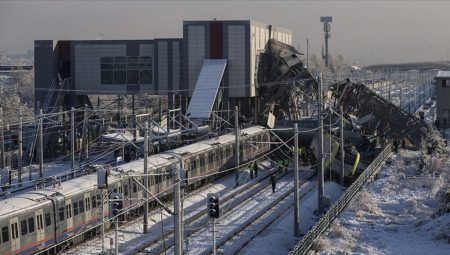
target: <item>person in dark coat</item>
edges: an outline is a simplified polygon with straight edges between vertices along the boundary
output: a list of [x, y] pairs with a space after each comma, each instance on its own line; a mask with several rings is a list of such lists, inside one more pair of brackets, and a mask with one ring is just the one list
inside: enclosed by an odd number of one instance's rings
[[270, 181], [272, 188], [273, 193], [274, 193], [276, 188], [276, 184], [277, 180], [275, 175], [273, 174], [272, 176], [271, 174]]
[[258, 172], [259, 168], [257, 163], [255, 160], [253, 167], [254, 165], [253, 171], [254, 169], [255, 175], [255, 179], [258, 175]]

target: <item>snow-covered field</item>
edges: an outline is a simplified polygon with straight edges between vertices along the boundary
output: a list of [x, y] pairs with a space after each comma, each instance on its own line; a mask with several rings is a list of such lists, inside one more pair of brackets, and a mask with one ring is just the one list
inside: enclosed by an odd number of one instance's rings
[[[437, 214], [440, 204], [439, 198], [441, 193], [448, 181], [444, 176], [448, 177], [449, 161], [445, 156], [441, 162], [438, 170], [447, 169], [447, 173], [441, 172], [439, 177], [433, 177], [433, 174], [420, 174], [421, 177], [413, 177], [419, 175], [421, 153], [417, 151], [400, 150], [398, 155], [393, 154], [391, 163], [383, 168], [378, 175], [377, 179], [370, 183], [366, 184], [362, 191], [353, 199], [348, 208], [343, 211], [323, 237], [316, 241], [315, 248], [321, 254], [450, 254], [450, 213], [442, 215]], [[440, 161], [436, 157], [433, 161]], [[425, 172], [429, 170], [425, 165]]]

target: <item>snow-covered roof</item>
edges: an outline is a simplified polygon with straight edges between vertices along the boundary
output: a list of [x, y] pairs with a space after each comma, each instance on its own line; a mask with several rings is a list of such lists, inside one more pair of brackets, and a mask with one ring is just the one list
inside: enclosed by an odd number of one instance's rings
[[445, 78], [450, 78], [450, 71], [439, 71], [436, 77], [436, 78], [440, 79]]

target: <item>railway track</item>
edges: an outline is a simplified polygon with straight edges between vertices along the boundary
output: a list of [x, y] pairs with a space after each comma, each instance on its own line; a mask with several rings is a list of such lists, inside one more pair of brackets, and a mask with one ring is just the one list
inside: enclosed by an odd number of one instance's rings
[[[294, 194], [292, 193], [282, 195], [279, 200], [270, 207], [269, 206], [267, 211], [263, 210], [258, 217], [254, 221], [247, 224], [238, 232], [234, 234], [229, 238], [221, 243], [219, 243], [218, 248], [223, 250], [225, 252], [222, 254], [237, 254], [255, 238], [275, 222], [279, 219], [286, 213], [294, 206], [292, 202], [294, 198]], [[317, 182], [304, 183], [305, 187], [300, 187], [300, 189], [304, 191], [299, 197], [300, 200], [310, 194], [317, 186]]]
[[[226, 212], [222, 213], [220, 222], [224, 222], [224, 220], [237, 215], [241, 215], [246, 211], [241, 209], [248, 201], [259, 200], [261, 193], [271, 193], [270, 188], [266, 183], [259, 183], [256, 188], [251, 189], [251, 187], [247, 188], [245, 192], [241, 193], [237, 196], [231, 195], [221, 199], [221, 208], [227, 210]], [[238, 234], [246, 227], [250, 225], [268, 212], [272, 208], [292, 194], [294, 189], [292, 183], [281, 195], [277, 195], [275, 200], [267, 204], [255, 214], [246, 219], [245, 223], [234, 230], [230, 237], [234, 236]], [[209, 231], [202, 227], [197, 226], [208, 226], [209, 218], [204, 211], [196, 213], [195, 217], [191, 217], [185, 221], [186, 225], [185, 236], [188, 238], [195, 238], [202, 235], [202, 233], [209, 233]], [[167, 240], [156, 240], [148, 245], [147, 248], [141, 249], [137, 252], [144, 254], [165, 254], [166, 252], [171, 253], [174, 242], [173, 239], [172, 231], [170, 231], [170, 236], [166, 236]], [[306, 182], [315, 176], [315, 172], [309, 171], [303, 174], [302, 179], [307, 179], [301, 183]], [[292, 182], [289, 178], [285, 178], [286, 174], [280, 174], [279, 177], [280, 181], [284, 179], [285, 183]], [[195, 251], [191, 254], [206, 254], [211, 253], [211, 251]], [[231, 238], [227, 238], [219, 240], [219, 245], [223, 244]]]

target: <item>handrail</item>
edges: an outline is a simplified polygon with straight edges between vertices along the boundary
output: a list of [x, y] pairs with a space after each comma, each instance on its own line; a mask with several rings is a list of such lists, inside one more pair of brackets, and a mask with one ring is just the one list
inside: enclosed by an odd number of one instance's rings
[[323, 233], [324, 233], [334, 220], [345, 208], [351, 200], [357, 193], [362, 186], [368, 179], [379, 171], [380, 167], [390, 153], [392, 149], [392, 145], [388, 144], [372, 162], [351, 185], [341, 197], [334, 204], [318, 222], [314, 225], [297, 245], [289, 253], [289, 255], [295, 255], [306, 254], [310, 251], [313, 241]]

